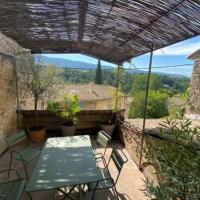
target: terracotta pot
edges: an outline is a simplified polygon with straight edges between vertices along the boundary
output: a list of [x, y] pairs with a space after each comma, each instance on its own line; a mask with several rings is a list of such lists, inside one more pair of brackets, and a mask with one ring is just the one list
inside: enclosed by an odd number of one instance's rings
[[46, 130], [44, 126], [32, 126], [34, 127], [30, 127], [28, 131], [30, 140], [32, 141], [41, 143], [45, 141], [46, 139]]
[[112, 137], [113, 131], [115, 127], [115, 124], [101, 124], [100, 126], [101, 130], [105, 132]]
[[62, 125], [61, 127], [62, 135], [65, 136], [74, 136], [75, 135], [76, 127], [74, 126], [66, 126]]

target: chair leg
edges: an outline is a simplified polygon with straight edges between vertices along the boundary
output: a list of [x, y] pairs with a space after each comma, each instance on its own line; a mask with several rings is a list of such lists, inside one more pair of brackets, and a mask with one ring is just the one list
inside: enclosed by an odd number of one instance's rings
[[12, 164], [12, 153], [10, 153], [10, 160], [9, 165], [8, 178], [10, 177], [10, 171]]
[[28, 172], [27, 171], [25, 161], [22, 161], [24, 166], [25, 172], [26, 175], [28, 180], [29, 180]]
[[32, 200], [32, 197], [30, 193], [28, 192], [27, 192], [29, 199]]
[[81, 195], [82, 190], [81, 186], [83, 185], [79, 185], [79, 200], [81, 200]]
[[91, 200], [94, 200], [95, 195], [96, 191], [94, 189]]
[[97, 182], [94, 189], [91, 200], [94, 200], [95, 194], [98, 186], [98, 182]]
[[107, 164], [106, 165], [105, 157], [103, 157], [103, 160], [104, 168], [106, 168]]
[[116, 194], [118, 200], [119, 200], [119, 196], [118, 192], [116, 188], [116, 186], [114, 186], [114, 190]]
[[58, 190], [54, 189], [53, 194], [53, 200], [55, 200], [56, 195], [57, 191]]

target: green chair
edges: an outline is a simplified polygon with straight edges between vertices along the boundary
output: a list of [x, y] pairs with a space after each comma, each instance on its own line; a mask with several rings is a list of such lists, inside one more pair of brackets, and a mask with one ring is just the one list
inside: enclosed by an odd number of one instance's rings
[[[5, 181], [4, 182], [0, 182], [0, 199], [5, 200], [20, 200], [24, 191], [26, 181], [20, 177], [20, 176], [16, 169], [11, 169], [9, 170], [2, 170], [1, 169], [0, 174], [5, 173], [11, 174], [10, 173], [10, 171], [15, 171], [16, 175], [17, 175], [17, 179]], [[29, 193], [28, 193], [30, 200], [31, 198], [31, 197]]]
[[[112, 151], [111, 155], [109, 159], [108, 164], [105, 169], [99, 169], [101, 172], [103, 178], [104, 176], [104, 178], [95, 183], [92, 183], [88, 184], [88, 192], [93, 191], [92, 200], [93, 200], [95, 196], [95, 192], [98, 190], [100, 190], [112, 188], [116, 193], [118, 199], [119, 199], [117, 190], [116, 189], [116, 185], [118, 180], [121, 173], [121, 171], [124, 165], [128, 160], [126, 156], [123, 152], [118, 150], [114, 148]], [[111, 160], [112, 160], [118, 172], [117, 176], [115, 180], [113, 179], [110, 172], [108, 168]]]
[[[26, 168], [26, 164], [27, 164], [33, 159], [40, 154], [41, 151], [39, 149], [33, 148], [30, 147], [30, 144], [26, 134], [25, 130], [19, 130], [14, 133], [6, 137], [5, 139], [9, 148], [10, 152], [10, 158], [9, 169], [11, 169], [12, 163], [12, 159], [13, 159], [17, 160], [22, 161], [25, 171], [27, 177], [29, 180], [28, 173]], [[28, 146], [20, 150], [15, 150], [14, 148], [15, 146], [23, 142], [26, 142], [27, 145]]]
[[[97, 162], [103, 161], [104, 165], [105, 166], [106, 166], [105, 153], [106, 153], [107, 147], [111, 139], [111, 138], [108, 134], [103, 131], [99, 131], [97, 135], [96, 142], [97, 147], [96, 148], [94, 151], [95, 158]], [[100, 146], [104, 148], [103, 153], [97, 153], [97, 148]]]

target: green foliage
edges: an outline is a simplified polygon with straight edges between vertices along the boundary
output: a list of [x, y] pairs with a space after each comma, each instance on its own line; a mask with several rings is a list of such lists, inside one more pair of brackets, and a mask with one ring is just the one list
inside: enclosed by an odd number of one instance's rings
[[[180, 78], [168, 76], [169, 75], [164, 75], [152, 74], [151, 79], [150, 89], [153, 90], [157, 90], [161, 91], [166, 92], [171, 96], [175, 94], [184, 92], [188, 87], [189, 85], [189, 78], [181, 77]], [[132, 74], [128, 72], [124, 69], [120, 67], [120, 75], [119, 79], [121, 87], [121, 91], [124, 93], [133, 95], [137, 92], [142, 90], [143, 92], [146, 88], [146, 84], [147, 74]], [[93, 70], [77, 70], [66, 68], [65, 67], [63, 75], [63, 78], [65, 82], [76, 83], [87, 83], [94, 82], [96, 76], [96, 72]], [[105, 84], [111, 85], [115, 87], [117, 86], [117, 70], [103, 70], [102, 68], [101, 72], [102, 76], [102, 83]]]
[[[65, 68], [64, 70], [63, 77], [63, 78], [65, 82], [74, 83], [89, 83], [94, 82], [96, 76], [96, 72], [92, 70], [77, 70]], [[102, 68], [102, 83], [104, 84], [111, 85], [115, 87], [117, 86], [117, 70], [103, 70]], [[124, 93], [128, 93], [131, 88], [132, 82], [132, 76], [134, 75], [127, 73], [124, 69], [122, 74], [120, 74], [120, 79], [119, 79], [121, 87], [121, 89]]]
[[52, 101], [48, 102], [48, 106], [47, 109], [54, 113], [63, 119], [66, 120], [66, 124], [76, 124], [77, 122], [77, 118], [76, 116], [77, 114], [80, 110], [79, 102], [78, 97], [77, 95], [67, 94], [64, 99], [64, 101], [63, 103], [55, 102]]
[[111, 95], [112, 101], [112, 110], [113, 112], [117, 112], [118, 110], [118, 98], [121, 96], [123, 96], [123, 93], [119, 90], [116, 89], [118, 88], [116, 88], [112, 89], [109, 93], [110, 97]]
[[189, 97], [189, 86], [188, 88], [178, 95], [179, 96], [181, 96], [179, 97], [186, 101], [188, 101]]
[[[182, 99], [183, 98], [187, 98], [187, 94], [186, 90], [189, 84], [189, 79], [184, 77], [179, 78], [172, 77], [165, 75], [152, 74], [151, 76], [149, 88], [150, 88], [150, 92], [148, 98], [147, 113], [147, 117], [150, 118], [158, 118], [163, 117], [168, 115], [167, 100], [170, 97], [174, 95], [179, 91], [180, 91], [179, 97], [180, 95]], [[139, 117], [143, 117], [144, 109], [145, 97], [145, 93], [147, 81], [147, 76], [148, 75], [144, 74], [133, 75], [133, 80], [132, 87], [129, 93], [133, 96], [133, 102], [131, 106], [130, 113], [129, 117], [134, 118]], [[184, 107], [171, 106], [169, 110], [170, 116], [181, 118], [183, 117], [184, 113]]]
[[172, 142], [166, 142], [156, 146], [154, 154], [155, 156], [151, 157], [149, 161], [154, 166], [160, 166], [156, 168], [159, 181], [157, 185], [154, 184], [148, 180], [146, 182], [146, 186], [147, 190], [146, 194], [150, 199], [155, 200], [196, 200], [200, 199], [200, 167], [200, 146], [199, 127], [192, 127], [190, 121], [175, 121], [167, 120], [162, 126], [169, 131], [165, 132], [161, 129], [163, 135], [168, 135]]
[[98, 63], [96, 71], [95, 84], [102, 84], [102, 76], [101, 67], [101, 63], [99, 59], [98, 62]]
[[173, 105], [167, 110], [169, 110], [169, 114], [170, 118], [175, 119], [183, 119], [184, 118], [185, 110], [185, 106], [181, 106]]
[[[160, 118], [168, 115], [168, 113], [166, 101], [168, 97], [169, 96], [165, 93], [158, 91], [150, 90], [149, 92], [147, 110], [147, 118]], [[145, 95], [145, 91], [140, 91], [135, 94], [134, 97], [130, 110], [129, 117], [132, 118], [138, 118], [143, 117], [144, 113]]]
[[35, 101], [35, 110], [37, 110], [38, 101], [42, 98], [45, 92], [49, 93], [53, 91], [53, 86], [60, 83], [61, 80], [60, 75], [62, 71], [62, 70], [54, 65], [47, 65], [39, 58], [35, 61], [32, 56], [28, 55], [22, 59], [18, 62], [18, 74], [19, 86], [21, 90], [31, 92], [34, 97]]
[[184, 93], [188, 88], [189, 86], [190, 79], [186, 77], [171, 77], [167, 75], [163, 75], [165, 76], [161, 76], [161, 81], [163, 85], [167, 87], [166, 89], [172, 92], [172, 94]]
[[[168, 107], [169, 113], [170, 118], [183, 119], [184, 117], [185, 111], [185, 107], [189, 97], [189, 91], [188, 89], [183, 93], [181, 93], [174, 96], [173, 98], [169, 99], [169, 103]], [[176, 102], [173, 102], [173, 100], [174, 98], [175, 99], [174, 101]]]
[[17, 73], [19, 82], [18, 83], [20, 90], [19, 90], [21, 94], [25, 92], [25, 98], [26, 98], [28, 97], [26, 96], [31, 94], [34, 98], [34, 105], [35, 121], [35, 125], [38, 126], [37, 116], [38, 112], [37, 112], [39, 100], [43, 98], [46, 93], [50, 96], [54, 94], [53, 93], [55, 94], [54, 87], [55, 85], [60, 83], [61, 78], [60, 80], [61, 69], [57, 67], [54, 65], [46, 65], [39, 57], [36, 61], [30, 54], [26, 54], [26, 56], [21, 57], [17, 64]]
[[[138, 74], [133, 77], [132, 89], [130, 90], [130, 94], [134, 95], [138, 92], [140, 91], [144, 91], [146, 90], [147, 78], [147, 74]], [[156, 74], [152, 74], [151, 76], [150, 83], [150, 87], [149, 85], [150, 90], [154, 90], [156, 91], [162, 88], [162, 85], [160, 76]]]

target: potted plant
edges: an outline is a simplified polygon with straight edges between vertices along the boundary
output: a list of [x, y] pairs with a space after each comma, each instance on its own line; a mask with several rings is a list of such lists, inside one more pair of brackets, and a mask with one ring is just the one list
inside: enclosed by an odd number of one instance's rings
[[20, 86], [21, 84], [23, 90], [26, 91], [33, 96], [34, 102], [34, 120], [33, 124], [28, 130], [29, 136], [32, 141], [38, 142], [42, 142], [46, 139], [46, 135], [45, 126], [38, 123], [38, 104], [39, 102], [42, 98], [45, 93], [48, 93], [48, 90], [57, 82], [59, 73], [58, 67], [57, 69], [56, 66], [50, 65], [45, 65], [39, 58], [36, 62], [31, 55], [29, 56], [26, 61], [21, 64], [20, 67], [21, 76], [20, 77]]
[[79, 103], [78, 96], [73, 94], [66, 94], [64, 98], [64, 102], [56, 102], [50, 101], [48, 104], [48, 110], [49, 110], [54, 113], [58, 116], [64, 120], [64, 122], [61, 126], [61, 129], [63, 136], [71, 136], [75, 135], [75, 131], [76, 129], [75, 125], [77, 124], [78, 120], [76, 116], [80, 109]]

